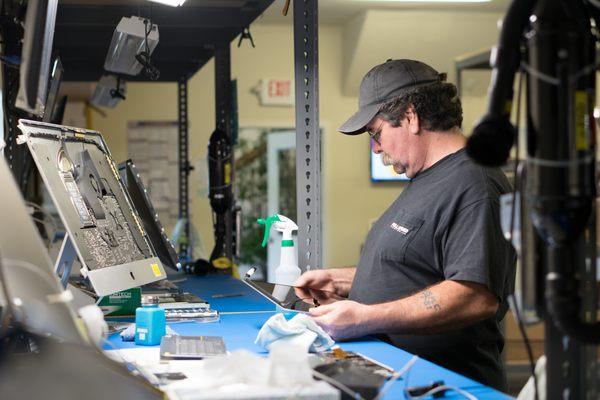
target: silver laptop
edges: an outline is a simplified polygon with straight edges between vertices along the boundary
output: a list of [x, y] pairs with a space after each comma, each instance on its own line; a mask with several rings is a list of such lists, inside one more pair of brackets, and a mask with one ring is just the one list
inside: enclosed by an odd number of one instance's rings
[[78, 343], [84, 342], [76, 324], [76, 315], [69, 302], [68, 292], [64, 292], [52, 270], [52, 265], [42, 241], [25, 207], [24, 202], [11, 173], [3, 157], [0, 157], [0, 186], [2, 190], [0, 197], [0, 277], [6, 290], [0, 290], [0, 301], [10, 312], [15, 320], [30, 332], [45, 336], [51, 336], [61, 340]]
[[23, 134], [19, 136], [19, 142], [27, 144], [48, 191], [58, 211], [82, 266], [82, 274], [88, 278], [97, 294], [103, 296], [119, 291], [167, 278], [160, 260], [156, 257], [138, 217], [127, 196], [109, 151], [101, 135], [95, 131], [21, 119], [18, 124]]

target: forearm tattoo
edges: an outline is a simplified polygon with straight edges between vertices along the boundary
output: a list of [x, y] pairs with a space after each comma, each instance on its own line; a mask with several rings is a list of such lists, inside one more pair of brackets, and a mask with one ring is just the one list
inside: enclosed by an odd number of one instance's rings
[[428, 289], [427, 289], [423, 291], [421, 295], [423, 300], [423, 303], [428, 310], [439, 311], [441, 310], [441, 306], [438, 303], [433, 293]]

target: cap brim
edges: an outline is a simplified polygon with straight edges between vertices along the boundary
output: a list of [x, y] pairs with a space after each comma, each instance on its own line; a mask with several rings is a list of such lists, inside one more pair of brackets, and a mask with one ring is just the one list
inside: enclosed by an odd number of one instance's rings
[[361, 134], [366, 131], [366, 125], [375, 117], [383, 104], [375, 104], [367, 106], [360, 109], [353, 115], [343, 124], [337, 129], [342, 133], [350, 135], [356, 135]]

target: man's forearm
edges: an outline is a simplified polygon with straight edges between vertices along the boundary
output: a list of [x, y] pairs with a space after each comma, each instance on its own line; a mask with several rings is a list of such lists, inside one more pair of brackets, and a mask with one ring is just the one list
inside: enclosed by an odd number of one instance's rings
[[457, 329], [474, 323], [494, 315], [498, 306], [498, 299], [482, 285], [474, 283], [453, 281], [447, 280], [423, 290], [411, 296], [395, 301], [370, 306], [369, 318], [365, 322], [368, 326], [368, 330], [374, 333], [431, 334]]

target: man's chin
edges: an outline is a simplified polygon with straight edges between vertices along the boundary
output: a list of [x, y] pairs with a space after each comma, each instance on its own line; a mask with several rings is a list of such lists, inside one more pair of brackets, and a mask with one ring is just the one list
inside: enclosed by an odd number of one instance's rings
[[401, 175], [402, 174], [406, 173], [406, 169], [401, 166], [395, 165], [394, 164], [393, 168], [396, 173]]

